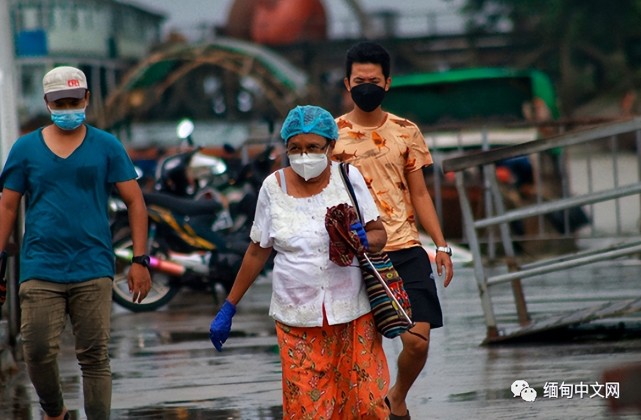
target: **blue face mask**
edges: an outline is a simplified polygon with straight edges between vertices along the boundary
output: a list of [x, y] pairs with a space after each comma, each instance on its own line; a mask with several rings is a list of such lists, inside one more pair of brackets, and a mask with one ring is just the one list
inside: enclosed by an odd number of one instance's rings
[[64, 110], [54, 110], [50, 109], [52, 122], [58, 127], [63, 130], [68, 130], [66, 131], [74, 130], [79, 127], [85, 121], [86, 117], [84, 108], [80, 109]]

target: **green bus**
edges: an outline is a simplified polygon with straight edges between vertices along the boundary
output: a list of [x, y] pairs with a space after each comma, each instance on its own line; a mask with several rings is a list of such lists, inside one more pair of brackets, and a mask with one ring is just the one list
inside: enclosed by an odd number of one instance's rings
[[532, 69], [487, 68], [452, 69], [441, 72], [432, 72], [395, 76], [385, 101], [385, 108], [420, 124], [453, 124], [462, 123], [513, 122], [524, 121], [523, 106], [539, 97], [547, 106], [553, 119], [559, 116], [555, 92], [552, 83], [545, 73]]
[[395, 76], [384, 103], [385, 109], [400, 116], [410, 119], [421, 127], [431, 148], [444, 150], [478, 148], [482, 146], [484, 141], [490, 146], [499, 146], [520, 143], [541, 137], [541, 127], [535, 123], [557, 119], [559, 114], [556, 96], [552, 82], [544, 72], [532, 69], [492, 68], [469, 68]]

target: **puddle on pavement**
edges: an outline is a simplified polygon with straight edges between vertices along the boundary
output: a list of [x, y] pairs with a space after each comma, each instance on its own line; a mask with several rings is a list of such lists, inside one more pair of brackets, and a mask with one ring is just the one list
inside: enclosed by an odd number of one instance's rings
[[[244, 310], [242, 304], [234, 320], [231, 335], [220, 354], [213, 349], [207, 335], [207, 328], [214, 312], [208, 297], [186, 296], [191, 305], [184, 305], [185, 311], [171, 307], [162, 312], [143, 314], [118, 313], [114, 316], [111, 349], [114, 381], [112, 419], [170, 419], [175, 420], [282, 419], [280, 364], [272, 320], [267, 315], [270, 295], [267, 287], [263, 294], [255, 293], [242, 300], [252, 309]], [[485, 331], [482, 311], [475, 282], [471, 272], [463, 273], [445, 290], [439, 287], [446, 327], [432, 331], [428, 365], [419, 377], [407, 401], [414, 419], [444, 419], [473, 418], [477, 419], [550, 418], [629, 418], [625, 416], [614, 417], [607, 409], [607, 400], [600, 398], [585, 399], [543, 398], [544, 384], [553, 381], [575, 384], [600, 382], [604, 368], [641, 359], [641, 334], [622, 335], [615, 325], [611, 339], [604, 338], [599, 330], [590, 339], [587, 333], [582, 339], [481, 346]], [[41, 418], [37, 398], [22, 367], [19, 374], [0, 380], [0, 419], [36, 420]], [[559, 277], [542, 284], [536, 294], [530, 293], [533, 313], [553, 312], [575, 299], [576, 289], [589, 296], [592, 286], [581, 289], [578, 280]], [[83, 419], [79, 373], [72, 348], [68, 341], [62, 350], [61, 371], [65, 389], [65, 400], [72, 410], [72, 419]], [[509, 387], [516, 380], [525, 380], [540, 395], [535, 402], [525, 402], [513, 396]], [[401, 344], [397, 339], [384, 341], [392, 378], [395, 374], [395, 362]], [[623, 296], [638, 293], [638, 269], [633, 276], [616, 276], [630, 279], [620, 284], [617, 293]], [[514, 305], [511, 298], [497, 304], [500, 315], [504, 305], [513, 312]]]
[[273, 407], [252, 411], [233, 409], [220, 409], [218, 410], [212, 409], [176, 407], [159, 408], [155, 407], [151, 408], [144, 408], [125, 410], [116, 410], [112, 412], [112, 417], [116, 419], [155, 420], [205, 420], [245, 420], [249, 419], [260, 420], [274, 420], [283, 418], [282, 410], [282, 406]]
[[[282, 405], [268, 408], [253, 410], [225, 409], [208, 409], [200, 407], [145, 407], [134, 409], [111, 410], [111, 418], [115, 420], [227, 420], [279, 420], [283, 418]], [[0, 405], [5, 420], [26, 420], [39, 419], [40, 415], [34, 415], [30, 406], [18, 402], [12, 407], [4, 407], [5, 403]], [[70, 410], [70, 420], [85, 419], [84, 413], [78, 410]], [[23, 387], [23, 395], [15, 395], [11, 399], [15, 401], [23, 401], [29, 397]]]
[[[163, 344], [176, 343], [195, 341], [202, 341], [209, 340], [209, 336], [207, 331], [179, 331], [175, 332], [169, 332], [168, 334], [164, 335], [162, 340]], [[232, 330], [229, 335], [229, 339], [238, 338], [244, 338], [270, 335], [266, 333], [261, 333], [249, 332], [241, 330]]]

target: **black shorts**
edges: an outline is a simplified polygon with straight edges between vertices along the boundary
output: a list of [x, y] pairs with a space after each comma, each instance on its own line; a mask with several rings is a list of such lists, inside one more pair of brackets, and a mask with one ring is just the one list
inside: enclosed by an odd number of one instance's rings
[[406, 249], [397, 251], [389, 251], [388, 254], [394, 266], [403, 280], [412, 308], [412, 320], [415, 322], [428, 322], [432, 329], [438, 328], [443, 326], [443, 316], [430, 261], [426, 252], [420, 245]]

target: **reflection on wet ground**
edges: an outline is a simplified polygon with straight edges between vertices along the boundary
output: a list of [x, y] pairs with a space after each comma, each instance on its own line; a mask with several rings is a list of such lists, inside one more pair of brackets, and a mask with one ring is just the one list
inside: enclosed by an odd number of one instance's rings
[[[113, 378], [112, 419], [282, 419], [280, 367], [273, 322], [267, 315], [270, 292], [269, 281], [264, 279], [254, 285], [241, 304], [233, 324], [233, 333], [220, 354], [214, 350], [207, 337], [208, 325], [215, 311], [211, 297], [201, 292], [182, 291], [170, 306], [157, 312], [133, 314], [114, 306], [111, 347]], [[600, 331], [599, 339], [585, 335], [573, 338], [562, 336], [550, 343], [526, 343], [488, 347], [481, 346], [485, 331], [478, 293], [471, 270], [458, 270], [455, 280], [447, 290], [439, 289], [447, 327], [432, 331], [429, 364], [419, 378], [407, 401], [413, 419], [503, 419], [526, 418], [578, 419], [591, 418], [639, 418], [635, 415], [617, 417], [608, 412], [606, 398], [588, 395], [552, 398], [545, 395], [545, 384], [554, 382], [575, 388], [581, 384], [593, 385], [599, 382], [604, 369], [626, 362], [641, 361], [641, 337], [633, 332], [624, 337]], [[532, 316], [598, 304], [604, 299], [613, 300], [638, 296], [641, 267], [638, 262], [572, 270], [572, 274], [549, 276], [536, 285], [524, 283]], [[18, 373], [1, 379], [0, 419], [40, 419], [42, 414], [22, 364]], [[74, 419], [84, 418], [79, 370], [74, 360], [72, 338], [67, 328], [62, 345], [61, 370], [65, 399]], [[514, 306], [509, 288], [495, 299], [498, 318], [510, 323]], [[511, 387], [515, 380], [524, 380], [537, 392], [536, 400], [529, 402], [514, 396]], [[400, 340], [384, 340], [393, 376], [395, 371], [394, 361], [400, 350]], [[630, 325], [640, 325], [638, 316], [620, 320]]]

